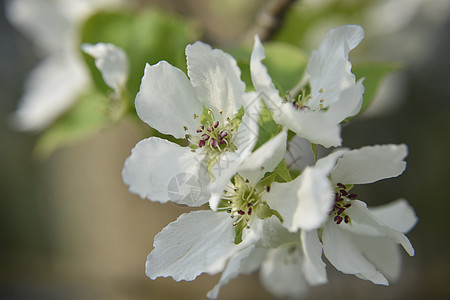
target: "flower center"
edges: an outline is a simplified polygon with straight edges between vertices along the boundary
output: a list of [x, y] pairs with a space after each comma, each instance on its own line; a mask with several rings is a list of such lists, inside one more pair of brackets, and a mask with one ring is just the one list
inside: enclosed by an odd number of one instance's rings
[[[291, 103], [293, 107], [295, 110], [310, 111], [310, 110], [314, 111], [318, 111], [322, 109], [324, 109], [324, 104], [325, 100], [324, 98], [320, 99], [320, 102], [317, 108], [312, 108], [309, 104], [309, 100], [312, 99], [312, 95], [308, 93], [307, 92], [304, 88], [302, 88], [297, 98], [292, 97], [291, 93], [288, 91], [283, 98], [283, 100], [287, 103]], [[319, 91], [319, 93], [323, 93], [322, 87]]]
[[234, 221], [233, 224], [236, 232], [235, 243], [237, 244], [242, 241], [242, 233], [244, 229], [250, 229], [249, 223], [252, 218], [256, 217], [263, 219], [275, 215], [282, 221], [282, 219], [278, 212], [271, 209], [270, 208], [266, 201], [263, 200], [262, 195], [270, 190], [268, 188], [260, 185], [250, 185], [248, 180], [243, 178], [239, 173], [234, 178], [234, 183], [230, 182], [226, 189], [223, 191], [223, 195], [217, 211], [226, 211]]
[[[207, 168], [211, 178], [211, 180], [214, 180], [212, 169], [220, 160], [220, 156], [225, 152], [233, 152], [238, 149], [234, 143], [235, 138], [234, 137], [241, 122], [243, 113], [243, 108], [231, 118], [230, 117], [224, 118], [220, 121], [215, 119], [212, 109], [206, 109], [205, 107], [201, 116], [194, 114], [192, 118], [198, 119], [200, 124], [193, 134], [185, 134], [185, 138], [190, 142], [190, 147], [194, 149], [201, 149], [205, 155]], [[185, 131], [190, 132], [186, 126], [183, 127]], [[222, 116], [223, 112], [219, 110], [219, 114]]]
[[351, 220], [349, 216], [345, 212], [351, 205], [351, 200], [356, 198], [358, 196], [353, 193], [349, 193], [352, 187], [350, 186], [346, 186], [341, 183], [337, 183], [335, 195], [335, 200], [334, 205], [330, 212], [330, 216], [334, 216], [333, 220], [338, 224], [341, 224], [343, 220], [345, 223], [349, 223]]

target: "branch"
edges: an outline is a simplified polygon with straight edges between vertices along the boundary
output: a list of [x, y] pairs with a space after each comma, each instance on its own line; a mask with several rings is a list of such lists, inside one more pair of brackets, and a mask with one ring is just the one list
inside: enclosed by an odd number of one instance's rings
[[296, 0], [274, 0], [269, 3], [258, 17], [257, 17], [255, 26], [251, 30], [248, 36], [252, 39], [255, 34], [258, 34], [262, 42], [272, 39], [275, 34], [281, 27], [283, 23], [286, 14], [289, 8], [293, 5]]

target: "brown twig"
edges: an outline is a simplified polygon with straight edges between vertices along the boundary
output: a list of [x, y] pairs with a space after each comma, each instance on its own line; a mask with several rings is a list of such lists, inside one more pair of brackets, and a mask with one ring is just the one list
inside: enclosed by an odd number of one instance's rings
[[256, 23], [247, 36], [252, 39], [255, 34], [258, 34], [262, 42], [272, 39], [275, 34], [281, 27], [284, 20], [285, 16], [289, 9], [294, 3], [297, 0], [274, 0], [269, 3], [257, 18]]

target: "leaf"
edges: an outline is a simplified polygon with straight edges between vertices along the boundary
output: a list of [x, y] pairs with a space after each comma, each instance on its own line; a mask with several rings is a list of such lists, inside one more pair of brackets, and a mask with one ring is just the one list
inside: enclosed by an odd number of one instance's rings
[[91, 91], [82, 95], [71, 109], [62, 116], [49, 128], [40, 136], [34, 150], [34, 154], [41, 159], [45, 159], [59, 147], [73, 143], [94, 133], [105, 127], [111, 121], [110, 114], [111, 112], [110, 99], [106, 96], [96, 91]]
[[308, 57], [306, 53], [299, 48], [283, 42], [269, 42], [264, 45], [266, 57], [262, 62], [267, 66], [269, 74], [272, 78], [273, 82], [275, 83], [285, 91], [290, 90], [295, 87], [300, 80], [306, 68], [308, 61]]
[[268, 110], [264, 103], [262, 107], [259, 117], [259, 128], [258, 139], [255, 146], [254, 150], [258, 149], [258, 148], [277, 134], [280, 130], [280, 126], [274, 121], [272, 117], [272, 113]]
[[291, 175], [288, 169], [284, 158], [275, 169], [274, 172], [277, 176], [275, 179], [275, 181], [280, 182], [287, 182], [292, 181]]
[[401, 64], [397, 62], [366, 62], [362, 63], [354, 64], [351, 71], [355, 74], [358, 79], [365, 77], [364, 84], [365, 89], [363, 102], [360, 114], [366, 110], [372, 102], [376, 96], [380, 85], [385, 77], [394, 71], [401, 69]]

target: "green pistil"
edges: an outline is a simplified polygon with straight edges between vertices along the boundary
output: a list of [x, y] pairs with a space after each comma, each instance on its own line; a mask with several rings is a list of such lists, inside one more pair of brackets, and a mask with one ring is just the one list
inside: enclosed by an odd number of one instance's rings
[[282, 223], [283, 220], [279, 214], [279, 213], [271, 209], [267, 203], [260, 197], [267, 192], [266, 188], [262, 188], [257, 185], [249, 185], [249, 181], [243, 178], [241, 175], [237, 174], [234, 178], [234, 184], [230, 184], [228, 188], [224, 192], [221, 202], [218, 209], [220, 211], [225, 211], [230, 214], [231, 218], [234, 220], [233, 225], [236, 233], [235, 240], [235, 244], [242, 242], [242, 234], [244, 229], [249, 229], [249, 223], [252, 217], [256, 217], [263, 219], [276, 215]]
[[[311, 108], [308, 104], [309, 99], [313, 98], [312, 97], [306, 90], [302, 88], [300, 91], [300, 93], [297, 98], [293, 98], [290, 92], [287, 92], [285, 96], [283, 98], [285, 102], [287, 102], [291, 103], [294, 109], [298, 110], [307, 111], [311, 110]], [[324, 108], [323, 102], [324, 104], [325, 99], [322, 98], [319, 105], [318, 110], [320, 110]], [[323, 89], [320, 89], [318, 92], [323, 93]]]

